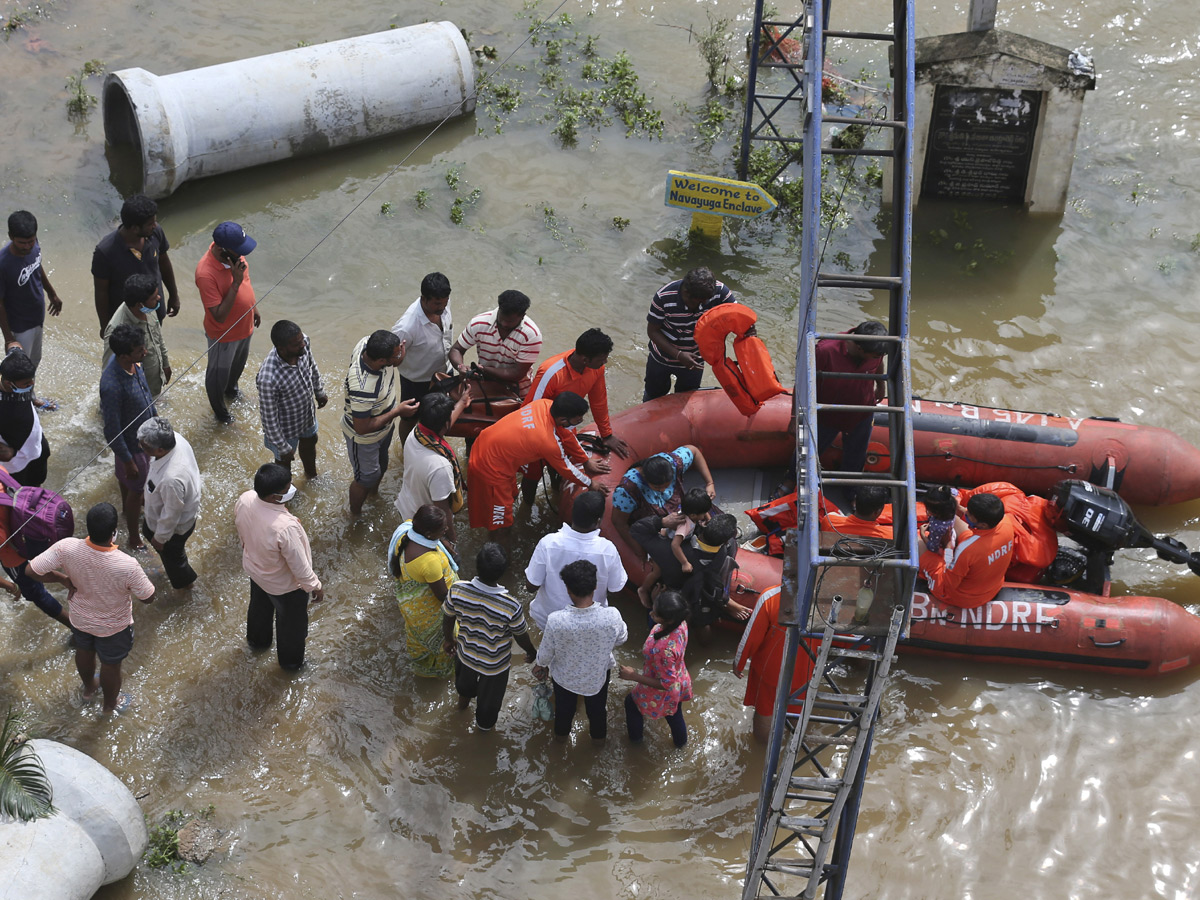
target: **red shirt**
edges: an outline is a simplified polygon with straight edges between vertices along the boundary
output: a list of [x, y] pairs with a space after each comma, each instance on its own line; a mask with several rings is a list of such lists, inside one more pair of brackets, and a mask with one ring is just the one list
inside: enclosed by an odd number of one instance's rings
[[571, 430], [557, 427], [550, 413], [551, 399], [537, 400], [506, 416], [482, 431], [473, 446], [468, 458], [469, 473], [493, 483], [512, 481], [521, 467], [543, 459], [569, 481], [588, 488], [592, 481], [571, 459], [587, 457]]
[[1000, 591], [1009, 567], [1015, 559], [1014, 547], [1016, 528], [1013, 518], [1007, 514], [993, 529], [976, 531], [970, 528], [960, 537], [950, 562], [946, 563], [943, 554], [926, 551], [922, 553], [920, 561], [921, 572], [929, 582], [931, 593], [944, 603], [961, 608], [975, 608], [988, 602]]
[[[816, 343], [815, 358], [817, 376], [816, 397], [818, 403], [833, 403], [868, 406], [876, 405], [877, 382], [864, 379], [850, 379], [823, 377], [822, 373], [882, 374], [883, 368], [883, 358], [865, 358], [860, 361], [852, 360], [847, 353], [848, 342], [840, 339], [825, 339]], [[851, 412], [823, 411], [818, 413], [818, 421], [820, 425], [846, 432], [873, 414], [866, 412]]]
[[254, 326], [252, 307], [255, 303], [255, 296], [250, 280], [248, 266], [230, 311], [222, 322], [218, 322], [213, 315], [213, 310], [219, 306], [233, 281], [232, 271], [218, 260], [212, 253], [213, 243], [196, 266], [195, 280], [204, 309], [204, 328], [207, 338], [225, 343], [234, 342], [252, 336]]
[[19, 566], [27, 560], [19, 554], [13, 544], [8, 541], [10, 535], [11, 511], [11, 506], [0, 506], [0, 564], [13, 568]]
[[612, 432], [609, 416], [606, 382], [606, 366], [595, 369], [585, 368], [582, 373], [576, 372], [567, 361], [573, 351], [568, 351], [550, 358], [541, 364], [535, 373], [531, 387], [525, 398], [526, 403], [541, 399], [552, 400], [564, 391], [573, 392], [587, 399], [600, 436], [604, 438], [611, 436]]

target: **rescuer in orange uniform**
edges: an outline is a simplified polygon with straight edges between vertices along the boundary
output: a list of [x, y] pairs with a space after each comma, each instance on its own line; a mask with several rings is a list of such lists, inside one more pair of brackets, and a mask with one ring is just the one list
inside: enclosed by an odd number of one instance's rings
[[959, 489], [958, 500], [960, 505], [968, 503], [971, 497], [983, 493], [989, 493], [999, 497], [1007, 513], [1016, 524], [1015, 559], [1007, 575], [1009, 581], [1036, 583], [1042, 571], [1054, 562], [1058, 549], [1057, 523], [1062, 511], [1051, 501], [1042, 497], [1027, 494], [1011, 483], [994, 482], [972, 489]]
[[[775, 701], [785, 647], [786, 628], [778, 623], [781, 587], [777, 586], [762, 592], [747, 624], [737, 651], [734, 667], [735, 674], [740, 678], [749, 661], [749, 677], [743, 704], [754, 708], [753, 735], [756, 740], [765, 744], [769, 738]], [[814, 664], [811, 653], [801, 648], [796, 655], [790, 692], [794, 696], [801, 691], [811, 678]], [[791, 711], [800, 712], [800, 704], [788, 705]], [[814, 639], [806, 639], [811, 651], [816, 643]]]
[[854, 498], [854, 514], [844, 515], [835, 509], [828, 511], [825, 504], [818, 505], [819, 527], [822, 532], [830, 532], [842, 536], [854, 536], [890, 539], [894, 536], [891, 524], [881, 524], [878, 520], [886, 507], [890, 498], [889, 489], [876, 485], [865, 485], [858, 488]]
[[[587, 488], [593, 486], [589, 476], [609, 471], [608, 461], [588, 459], [570, 428], [581, 423], [588, 410], [587, 400], [572, 392], [563, 392], [553, 400], [537, 400], [510, 414], [482, 431], [471, 450], [468, 467], [469, 526], [496, 530], [512, 526], [513, 505], [517, 496], [516, 474], [521, 467], [543, 459], [568, 481]], [[578, 458], [586, 460], [581, 467], [572, 460]]]
[[993, 494], [983, 493], [969, 499], [967, 513], [976, 524], [960, 535], [951, 560], [947, 563], [944, 554], [930, 551], [925, 541], [925, 529], [920, 532], [925, 549], [920, 558], [920, 573], [927, 579], [932, 595], [943, 603], [962, 608], [975, 608], [988, 602], [998, 593], [1015, 558], [1014, 546], [1016, 533], [1015, 521], [1006, 514], [1002, 501]]
[[[631, 452], [628, 444], [613, 434], [609, 416], [605, 366], [613, 347], [613, 341], [599, 329], [590, 328], [578, 337], [574, 349], [554, 356], [542, 363], [538, 368], [525, 399], [526, 405], [534, 400], [547, 399], [552, 400], [565, 390], [587, 398], [602, 443], [623, 458], [628, 458]], [[585, 457], [573, 458], [576, 463], [583, 464]]]

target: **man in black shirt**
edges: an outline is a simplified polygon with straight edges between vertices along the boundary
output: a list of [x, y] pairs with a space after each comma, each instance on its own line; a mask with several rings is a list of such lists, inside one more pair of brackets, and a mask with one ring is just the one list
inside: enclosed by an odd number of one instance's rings
[[126, 279], [133, 274], [151, 275], [160, 285], [160, 292], [166, 295], [168, 301], [157, 308], [160, 323], [166, 315], [175, 316], [179, 311], [180, 303], [173, 267], [168, 255], [169, 244], [163, 230], [157, 223], [157, 204], [147, 196], [138, 194], [125, 201], [121, 210], [121, 225], [96, 245], [91, 268], [94, 282], [95, 304], [102, 335], [113, 315], [123, 302], [123, 290]]

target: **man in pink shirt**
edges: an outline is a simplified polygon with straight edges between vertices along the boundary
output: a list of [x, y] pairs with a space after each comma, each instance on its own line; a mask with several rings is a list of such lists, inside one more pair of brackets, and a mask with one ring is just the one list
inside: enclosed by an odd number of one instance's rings
[[313, 571], [310, 545], [302, 523], [284, 506], [296, 493], [287, 468], [274, 462], [261, 466], [255, 476], [254, 489], [241, 494], [235, 505], [235, 522], [243, 547], [243, 567], [250, 578], [250, 601], [247, 616], [247, 641], [253, 649], [264, 650], [270, 647], [274, 628], [279, 666], [287, 670], [298, 670], [303, 664], [308, 625], [308, 602], [321, 602], [325, 596], [321, 583]]
[[100, 660], [99, 688], [103, 693], [103, 714], [126, 710], [130, 703], [129, 695], [120, 691], [122, 681], [121, 664], [132, 648], [133, 638], [132, 598], [136, 597], [143, 603], [153, 603], [155, 589], [136, 560], [118, 549], [113, 542], [118, 523], [117, 511], [111, 504], [104, 502], [94, 506], [86, 513], [88, 539], [65, 538], [29, 562], [26, 573], [37, 581], [62, 584], [68, 588], [69, 617], [75, 640], [77, 669], [83, 685], [83, 700], [90, 700], [98, 692], [95, 674], [96, 657]]

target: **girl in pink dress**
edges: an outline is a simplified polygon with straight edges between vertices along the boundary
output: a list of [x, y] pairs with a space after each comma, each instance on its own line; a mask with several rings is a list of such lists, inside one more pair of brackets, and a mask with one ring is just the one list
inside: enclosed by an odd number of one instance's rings
[[630, 739], [635, 742], [642, 741], [645, 717], [667, 720], [675, 746], [682, 747], [687, 743], [687, 728], [683, 716], [682, 703], [692, 698], [692, 683], [684, 659], [688, 639], [687, 604], [678, 591], [664, 590], [654, 599], [651, 617], [655, 623], [643, 646], [644, 664], [640, 674], [631, 666], [619, 666], [619, 678], [637, 683], [625, 700], [626, 723]]

